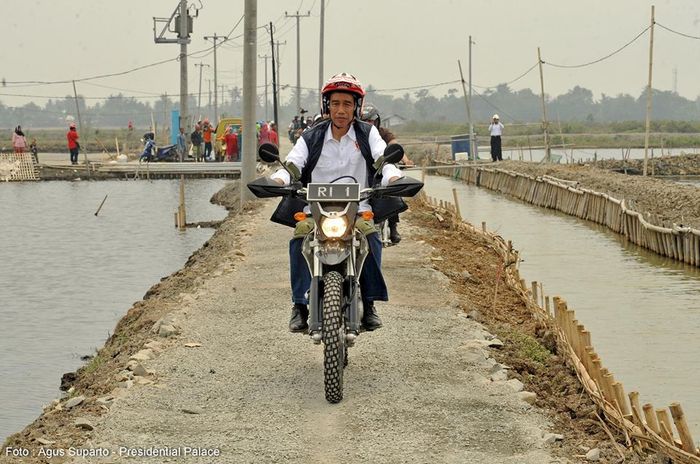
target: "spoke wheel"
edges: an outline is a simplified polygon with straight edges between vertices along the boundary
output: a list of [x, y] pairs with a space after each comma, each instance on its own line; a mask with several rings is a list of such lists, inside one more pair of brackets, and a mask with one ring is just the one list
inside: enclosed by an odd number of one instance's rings
[[344, 314], [342, 312], [342, 291], [343, 277], [337, 272], [333, 271], [324, 276], [323, 313], [323, 334], [322, 338], [324, 345], [324, 374], [325, 396], [326, 400], [331, 403], [339, 403], [343, 397], [343, 371], [346, 364], [346, 350]]

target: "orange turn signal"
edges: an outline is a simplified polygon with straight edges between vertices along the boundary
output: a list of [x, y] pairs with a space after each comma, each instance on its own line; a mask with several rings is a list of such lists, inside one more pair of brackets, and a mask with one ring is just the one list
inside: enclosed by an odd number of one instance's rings
[[294, 215], [294, 219], [298, 222], [305, 220], [307, 216], [306, 217], [306, 213], [302, 212], [296, 212]]
[[363, 219], [368, 221], [373, 219], [374, 217], [374, 213], [371, 211], [364, 211], [360, 214]]

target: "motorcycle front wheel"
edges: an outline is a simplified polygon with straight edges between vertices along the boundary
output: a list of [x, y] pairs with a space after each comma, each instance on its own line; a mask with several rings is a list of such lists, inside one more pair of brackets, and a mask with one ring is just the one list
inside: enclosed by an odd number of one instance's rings
[[343, 373], [346, 355], [345, 326], [344, 315], [342, 311], [342, 296], [343, 278], [338, 272], [332, 271], [324, 276], [323, 311], [323, 334], [322, 338], [324, 345], [324, 374], [325, 396], [326, 400], [331, 403], [339, 403], [343, 398]]

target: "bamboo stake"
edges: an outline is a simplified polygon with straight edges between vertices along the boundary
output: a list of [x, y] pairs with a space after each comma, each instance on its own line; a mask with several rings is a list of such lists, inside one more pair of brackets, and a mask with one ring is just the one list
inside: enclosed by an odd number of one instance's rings
[[484, 221], [482, 221], [482, 232], [485, 233], [486, 233], [487, 229], [486, 228], [486, 222]]
[[545, 308], [547, 313], [551, 318], [552, 316], [552, 314], [550, 306], [550, 298], [549, 296], [545, 296]]
[[687, 425], [681, 405], [675, 401], [669, 407], [681, 441], [681, 446], [684, 451], [695, 455], [697, 451], [695, 447], [695, 443], [689, 430]]
[[538, 300], [539, 300], [538, 293], [538, 285], [537, 281], [532, 281], [531, 284], [532, 299], [534, 300], [535, 304], [539, 305]]
[[671, 420], [668, 413], [665, 409], [656, 409], [656, 414], [658, 421], [659, 425], [660, 435], [667, 441], [672, 444], [675, 444], [675, 439], [674, 441], [671, 425]]
[[639, 401], [639, 392], [633, 391], [628, 394], [628, 396], [631, 407], [632, 412], [635, 423], [643, 429], [643, 423], [641, 413], [641, 407]]
[[659, 423], [658, 425], [657, 417], [654, 412], [653, 404], [647, 403], [642, 406], [647, 426], [653, 430], [656, 434], [660, 434]]
[[98, 216], [99, 213], [106, 200], [108, 196], [108, 194], [107, 193], [99, 206], [97, 210], [94, 214], [96, 216]]
[[456, 188], [453, 188], [452, 191], [454, 200], [454, 204], [456, 213], [456, 219], [460, 222], [462, 221], [462, 217], [459, 205], [458, 197], [457, 193]]
[[618, 381], [613, 384], [613, 388], [620, 408], [623, 416], [631, 418], [632, 414], [626, 399], [623, 385]]

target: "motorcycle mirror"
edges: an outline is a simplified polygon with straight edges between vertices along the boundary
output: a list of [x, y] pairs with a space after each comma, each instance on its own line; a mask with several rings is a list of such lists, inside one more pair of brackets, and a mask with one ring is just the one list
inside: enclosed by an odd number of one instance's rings
[[277, 146], [271, 143], [263, 143], [258, 149], [258, 154], [260, 158], [263, 162], [269, 163], [273, 163], [279, 161], [279, 151]]
[[400, 162], [404, 155], [404, 150], [402, 146], [398, 144], [391, 144], [386, 147], [383, 154], [385, 163], [390, 164], [394, 164]]

